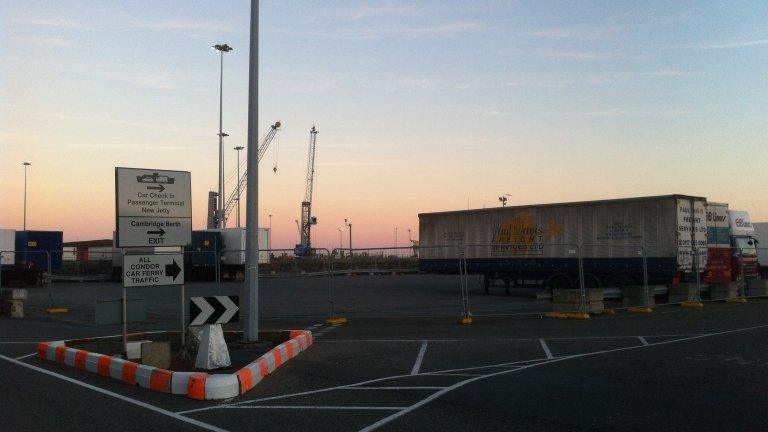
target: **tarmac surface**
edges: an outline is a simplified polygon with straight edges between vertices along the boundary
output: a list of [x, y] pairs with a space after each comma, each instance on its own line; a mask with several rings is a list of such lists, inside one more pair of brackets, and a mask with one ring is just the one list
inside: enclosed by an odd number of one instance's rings
[[[82, 308], [65, 315], [46, 315], [36, 306], [29, 307], [27, 319], [0, 318], [0, 429], [12, 431], [153, 430], [268, 431], [549, 430], [645, 431], [650, 430], [766, 430], [768, 426], [768, 318], [768, 299], [752, 299], [746, 304], [707, 302], [702, 310], [663, 305], [649, 315], [632, 315], [625, 312], [579, 321], [546, 319], [530, 311], [547, 305], [534, 299], [503, 296], [503, 289], [488, 297], [472, 292], [480, 306], [519, 312], [478, 316], [470, 327], [458, 324], [460, 302], [447, 303], [448, 292], [458, 294], [458, 287], [440, 287], [440, 280], [419, 281], [411, 283], [402, 276], [379, 276], [377, 288], [363, 278], [348, 278], [350, 292], [357, 285], [358, 303], [349, 292], [344, 303], [352, 310], [347, 326], [325, 326], [322, 305], [298, 302], [304, 313], [294, 314], [289, 301], [298, 294], [279, 284], [262, 292], [263, 329], [307, 328], [313, 331], [315, 343], [241, 397], [222, 401], [194, 401], [181, 396], [156, 393], [34, 357], [37, 341], [117, 334], [120, 326], [95, 326], [87, 306], [93, 290], [110, 290], [111, 285], [73, 284], [58, 292], [62, 299], [82, 298]], [[179, 322], [172, 295], [155, 292], [146, 293], [152, 322], [132, 324], [130, 331], [166, 329]], [[202, 284], [189, 289], [207, 294], [212, 288]], [[304, 295], [322, 289], [308, 286], [296, 289]], [[311, 298], [327, 300], [327, 292], [315, 292]], [[378, 291], [392, 289], [391, 299]]]

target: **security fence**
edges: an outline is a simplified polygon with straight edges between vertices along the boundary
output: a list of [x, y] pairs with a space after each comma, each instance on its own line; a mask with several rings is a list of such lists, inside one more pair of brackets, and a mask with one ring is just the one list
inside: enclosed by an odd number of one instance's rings
[[[273, 249], [259, 251], [260, 309], [262, 319], [321, 319], [339, 317], [466, 317], [482, 315], [536, 314], [562, 309], [586, 313], [605, 308], [652, 307], [658, 304], [695, 304], [710, 300], [726, 300], [768, 296], [767, 268], [768, 249], [752, 245], [738, 247], [683, 248], [667, 245], [533, 243], [529, 244], [480, 244], [409, 247], [315, 249], [307, 256], [297, 256], [292, 249]], [[98, 309], [106, 303], [122, 300], [122, 251], [100, 251], [87, 254], [69, 250], [53, 251], [0, 251], [0, 298], [9, 287], [30, 287], [27, 304], [32, 307], [66, 306], [85, 321], [98, 322]], [[184, 250], [185, 296], [242, 295], [245, 271], [243, 250], [204, 251]], [[180, 293], [169, 287], [128, 288], [128, 302], [143, 303], [149, 323], [178, 322]]]

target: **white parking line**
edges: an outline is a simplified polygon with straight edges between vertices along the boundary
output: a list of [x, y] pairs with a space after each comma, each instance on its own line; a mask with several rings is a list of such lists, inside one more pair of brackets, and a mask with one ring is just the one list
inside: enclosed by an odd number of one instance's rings
[[[423, 342], [448, 343], [474, 343], [497, 342], [519, 342], [536, 341], [540, 338], [476, 338], [472, 339], [339, 339], [323, 341], [323, 343], [400, 343]], [[566, 340], [590, 340], [613, 339], [622, 339], [637, 338], [636, 334], [626, 336], [593, 336], [571, 337], [547, 337], [549, 341]], [[701, 333], [688, 333], [686, 334], [671, 334], [645, 335], [648, 337], [686, 337], [704, 335]]]
[[649, 344], [646, 339], [642, 336], [638, 336], [637, 338], [638, 338], [642, 345], [648, 346]]
[[228, 409], [293, 409], [316, 410], [382, 410], [395, 411], [403, 409], [407, 407], [386, 407], [364, 406], [257, 406], [251, 405], [249, 406], [226, 406], [221, 408]]
[[581, 358], [594, 356], [602, 354], [632, 350], [641, 348], [646, 349], [654, 346], [663, 345], [709, 337], [753, 330], [766, 328], [768, 325], [763, 325], [731, 330], [699, 335], [677, 339], [658, 342], [647, 345], [641, 345], [603, 350], [592, 352], [556, 358], [538, 363], [527, 365], [516, 369], [488, 374], [478, 377], [468, 379], [457, 383], [437, 392], [406, 408], [380, 420], [360, 430], [359, 432], [370, 432], [379, 428], [425, 405], [451, 391], [462, 387], [473, 382], [540, 366], [564, 361], [576, 358]]
[[94, 391], [123, 401], [164, 415], [209, 431], [216, 432], [228, 432], [227, 430], [187, 417], [178, 414], [119, 394], [99, 387], [94, 386], [51, 371], [22, 362], [6, 356], [0, 355], [0, 359], [5, 360], [12, 363], [59, 379]]
[[543, 339], [539, 339], [540, 344], [545, 353], [547, 359], [553, 359], [554, 357], [547, 344], [545, 340]]
[[418, 374], [420, 368], [426, 351], [428, 342], [424, 341], [421, 346], [415, 362], [412, 369], [410, 375], [414, 375]]
[[356, 387], [348, 387], [340, 389], [342, 390], [437, 390], [445, 388], [445, 386], [384, 386], [378, 387], [374, 386], [370, 387], [354, 386]]
[[17, 357], [15, 357], [15, 360], [19, 360], [30, 357], [37, 355], [36, 351], [35, 353], [32, 353], [24, 355]]

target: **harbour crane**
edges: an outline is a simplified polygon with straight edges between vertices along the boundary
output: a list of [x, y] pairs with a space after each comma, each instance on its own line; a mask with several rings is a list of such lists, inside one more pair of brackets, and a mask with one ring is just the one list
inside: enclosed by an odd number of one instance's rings
[[311, 243], [311, 226], [317, 224], [317, 218], [313, 216], [311, 210], [313, 189], [314, 167], [316, 148], [316, 137], [318, 132], [314, 125], [310, 131], [310, 136], [306, 177], [306, 186], [304, 198], [301, 204], [300, 244], [297, 244], [294, 249], [294, 254], [298, 256], [308, 256], [312, 254]]
[[[224, 221], [224, 226], [226, 226], [226, 222], [235, 206], [239, 204], [238, 199], [238, 192], [246, 189], [248, 170], [244, 169], [239, 179], [236, 187], [230, 194], [224, 205], [224, 211], [223, 215]], [[270, 128], [262, 140], [258, 148], [257, 159], [260, 162], [276, 135], [279, 131], [281, 126], [281, 122], [277, 120]], [[215, 228], [217, 220], [215, 213], [208, 216], [208, 228]], [[273, 171], [277, 172], [277, 167], [273, 167]], [[209, 195], [209, 202], [212, 198]]]

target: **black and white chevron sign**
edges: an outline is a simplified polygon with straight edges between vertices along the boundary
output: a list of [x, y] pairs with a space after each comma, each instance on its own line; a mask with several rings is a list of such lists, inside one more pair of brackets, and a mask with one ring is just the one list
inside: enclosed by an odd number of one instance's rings
[[190, 316], [190, 326], [197, 326], [209, 324], [221, 324], [239, 321], [239, 296], [211, 296], [209, 297], [191, 297], [189, 306]]

